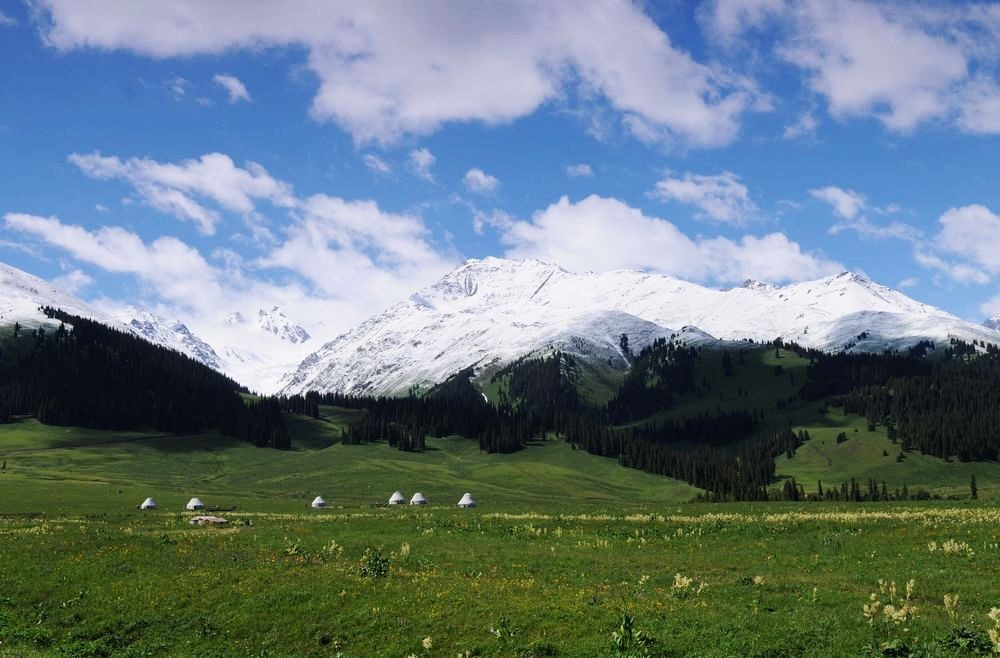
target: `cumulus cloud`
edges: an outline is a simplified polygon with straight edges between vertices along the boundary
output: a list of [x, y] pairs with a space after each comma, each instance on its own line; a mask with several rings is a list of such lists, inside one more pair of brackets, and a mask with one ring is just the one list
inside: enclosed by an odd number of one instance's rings
[[750, 278], [776, 282], [816, 278], [844, 270], [843, 266], [819, 254], [806, 251], [782, 233], [773, 233], [760, 236], [746, 235], [737, 240], [721, 237], [692, 239], [667, 220], [650, 216], [616, 199], [597, 196], [590, 196], [574, 204], [566, 197], [533, 215], [530, 220], [510, 220], [501, 227], [501, 237], [511, 257], [538, 257], [577, 271], [625, 269], [638, 269], [700, 281], [723, 284], [737, 282]]
[[774, 22], [780, 35], [775, 54], [805, 72], [808, 86], [826, 100], [830, 114], [836, 118], [873, 117], [893, 132], [908, 132], [927, 122], [937, 120], [950, 121], [964, 131], [995, 134], [1000, 128], [995, 112], [1000, 98], [995, 79], [999, 50], [1000, 17], [994, 5], [973, 2], [960, 5], [826, 0], [716, 0], [706, 23], [726, 43], [739, 44], [742, 34]]
[[482, 170], [478, 168], [472, 168], [466, 172], [463, 178], [463, 183], [467, 189], [471, 192], [482, 194], [488, 194], [497, 190], [500, 185], [499, 179], [486, 173]]
[[258, 262], [261, 266], [286, 268], [300, 274], [325, 296], [345, 299], [371, 311], [391, 304], [446, 273], [457, 259], [434, 246], [428, 229], [420, 217], [412, 214], [397, 214], [384, 212], [373, 201], [350, 201], [320, 193], [302, 201], [296, 220], [287, 228], [285, 241]]
[[335, 3], [307, 0], [291, 11], [279, 3], [257, 0], [233, 4], [183, 0], [162, 3], [151, 0], [37, 0], [40, 28], [45, 42], [62, 51], [84, 48], [129, 51], [157, 58], [182, 57], [272, 46], [301, 46], [307, 52], [307, 65], [320, 82], [310, 110], [314, 119], [336, 121], [360, 143], [396, 141], [406, 135], [427, 135], [448, 122], [507, 123], [530, 114], [546, 103], [563, 99], [582, 88], [579, 100], [599, 99], [616, 112], [626, 127], [642, 139], [674, 141], [701, 147], [723, 146], [737, 137], [744, 114], [766, 108], [763, 96], [750, 81], [716, 65], [700, 62], [672, 43], [670, 38], [639, 6], [625, 0], [542, 3], [523, 0], [493, 5], [478, 3]]
[[234, 104], [241, 101], [252, 102], [249, 92], [243, 82], [238, 78], [232, 75], [226, 74], [216, 74], [213, 78], [213, 82], [220, 86], [227, 92], [229, 102]]
[[372, 172], [379, 175], [388, 175], [392, 173], [392, 167], [377, 155], [369, 153], [363, 156], [363, 162], [368, 169]]
[[429, 182], [433, 182], [434, 180], [431, 168], [437, 160], [432, 152], [426, 148], [418, 148], [410, 151], [408, 158], [410, 168], [414, 175]]
[[567, 166], [566, 171], [567, 176], [572, 177], [589, 177], [593, 176], [593, 172], [592, 167], [588, 164], [577, 164], [575, 165]]
[[18, 25], [18, 21], [14, 18], [8, 15], [2, 11], [0, 11], [0, 27], [14, 27]]
[[203, 234], [213, 234], [221, 216], [217, 211], [202, 204], [196, 198], [209, 199], [227, 211], [248, 214], [255, 211], [255, 200], [266, 200], [279, 207], [291, 207], [294, 203], [291, 185], [274, 179], [261, 165], [250, 161], [245, 168], [237, 167], [232, 159], [222, 153], [209, 153], [196, 160], [192, 159], [176, 163], [162, 163], [149, 159], [132, 158], [123, 160], [116, 156], [104, 156], [97, 152], [89, 154], [71, 154], [68, 159], [86, 175], [97, 180], [122, 180], [130, 184], [141, 200], [160, 211], [180, 219], [194, 221]]
[[760, 211], [750, 198], [748, 189], [740, 180], [739, 176], [729, 171], [725, 171], [717, 175], [703, 175], [687, 173], [680, 177], [670, 174], [656, 183], [651, 195], [663, 201], [674, 201], [695, 206], [699, 210], [697, 217], [738, 225], [759, 216]]
[[970, 205], [962, 207], [949, 209], [939, 218], [940, 230], [934, 242], [940, 249], [961, 258], [995, 276], [1000, 274], [1000, 216], [983, 205]]

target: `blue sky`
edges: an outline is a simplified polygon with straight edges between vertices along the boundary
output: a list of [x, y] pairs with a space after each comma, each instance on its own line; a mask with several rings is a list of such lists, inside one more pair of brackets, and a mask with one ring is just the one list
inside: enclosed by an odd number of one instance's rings
[[268, 2], [0, 1], [0, 260], [57, 282], [109, 308], [132, 302], [207, 325], [235, 311], [280, 304], [294, 318], [326, 317], [325, 326], [343, 329], [433, 281], [465, 258], [510, 255], [550, 259], [571, 270], [644, 269], [724, 288], [750, 278], [779, 282], [812, 279], [850, 268], [970, 320], [1000, 312], [1000, 157], [1000, 8], [996, 4], [733, 0], [701, 3], [340, 3], [301, 1], [292, 12]]

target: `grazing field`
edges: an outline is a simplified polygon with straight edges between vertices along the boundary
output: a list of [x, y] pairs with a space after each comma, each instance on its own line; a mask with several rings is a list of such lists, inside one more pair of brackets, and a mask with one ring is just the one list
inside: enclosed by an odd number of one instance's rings
[[[0, 656], [857, 656], [875, 647], [889, 647], [879, 655], [983, 656], [991, 652], [989, 611], [1000, 606], [1000, 511], [992, 504], [996, 465], [980, 465], [981, 500], [886, 504], [688, 504], [697, 490], [573, 450], [561, 441], [542, 441], [515, 455], [486, 455], [464, 439], [433, 439], [423, 454], [401, 453], [384, 445], [343, 446], [334, 442], [351, 413], [324, 407], [322, 421], [289, 417], [297, 449], [286, 452], [258, 449], [213, 434], [168, 438], [47, 428], [26, 420], [0, 428], [0, 452], [8, 466], [0, 480]], [[909, 454], [897, 467], [912, 468], [913, 485], [950, 487], [942, 474], [959, 465]], [[229, 508], [227, 528], [191, 527], [182, 505], [195, 494], [211, 506]], [[846, 446], [886, 440], [862, 429], [830, 455], [831, 468], [853, 469]], [[425, 508], [383, 506], [394, 489], [425, 492], [431, 504]], [[824, 471], [803, 448], [779, 470], [801, 477]], [[894, 606], [888, 617], [880, 605], [873, 626], [862, 612], [883, 579], [887, 582], [877, 600]], [[464, 491], [473, 491], [481, 506], [467, 511], [452, 507]], [[147, 496], [156, 497], [161, 509], [142, 513], [134, 507]], [[331, 507], [313, 511], [307, 503], [321, 493]], [[824, 450], [833, 439], [820, 432], [814, 438]], [[854, 422], [834, 414], [830, 428]], [[889, 581], [896, 581], [897, 601], [889, 602]], [[945, 608], [945, 595], [958, 597], [957, 608]], [[903, 601], [908, 580], [915, 579], [909, 602]]]

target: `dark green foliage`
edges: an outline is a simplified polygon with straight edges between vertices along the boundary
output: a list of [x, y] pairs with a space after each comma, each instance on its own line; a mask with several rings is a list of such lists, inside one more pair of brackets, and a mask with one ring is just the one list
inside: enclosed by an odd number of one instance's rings
[[35, 333], [33, 344], [11, 363], [0, 363], [0, 414], [8, 418], [11, 414], [34, 415], [41, 423], [115, 430], [149, 428], [172, 433], [185, 433], [216, 428], [259, 445], [287, 446], [287, 439], [280, 413], [276, 417], [271, 408], [277, 401], [250, 406], [244, 405], [235, 382], [186, 356], [84, 318], [75, 317], [54, 309], [42, 309], [48, 316], [73, 326], [70, 332], [63, 323], [51, 336], [40, 330]]
[[607, 406], [608, 415], [611, 423], [620, 424], [648, 417], [659, 411], [670, 407], [675, 397], [695, 389], [694, 365], [701, 359], [696, 349], [678, 345], [661, 337], [640, 352], [617, 392]]

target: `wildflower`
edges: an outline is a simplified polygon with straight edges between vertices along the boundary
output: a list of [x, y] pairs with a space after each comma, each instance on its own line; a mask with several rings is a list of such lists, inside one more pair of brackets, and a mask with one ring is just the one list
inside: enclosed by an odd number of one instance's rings
[[407, 543], [403, 543], [400, 548], [400, 557], [405, 558], [409, 556], [411, 551], [411, 546]]
[[753, 583], [758, 586], [763, 586], [766, 582], [764, 577], [759, 575], [753, 577]]
[[944, 606], [949, 617], [952, 621], [956, 620], [959, 597], [957, 594], [953, 595], [945, 593], [944, 598]]
[[429, 650], [433, 647], [433, 643], [432, 638], [428, 636], [423, 639], [422, 644], [422, 645], [425, 650]]

